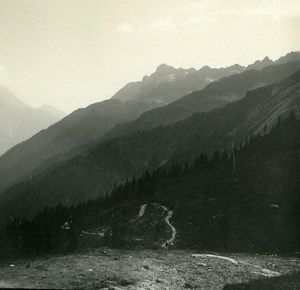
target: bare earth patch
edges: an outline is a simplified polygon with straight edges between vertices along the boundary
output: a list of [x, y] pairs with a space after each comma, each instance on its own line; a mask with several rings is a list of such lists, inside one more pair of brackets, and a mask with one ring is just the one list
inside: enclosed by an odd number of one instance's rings
[[221, 254], [221, 258], [217, 258], [218, 254], [205, 255], [209, 253], [197, 253], [189, 251], [174, 250], [170, 251], [164, 250], [155, 251], [147, 250], [118, 250], [102, 248], [82, 254], [74, 254], [63, 256], [54, 256], [41, 258], [34, 260], [20, 260], [0, 265], [0, 287], [7, 288], [40, 288], [93, 289], [221, 289], [228, 283], [235, 283], [244, 282], [269, 276], [283, 275], [300, 270], [300, 258], [287, 258], [263, 255], [231, 254]]

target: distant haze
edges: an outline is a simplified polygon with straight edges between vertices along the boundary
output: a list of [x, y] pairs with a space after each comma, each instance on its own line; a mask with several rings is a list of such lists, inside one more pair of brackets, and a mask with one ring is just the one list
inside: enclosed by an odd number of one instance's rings
[[213, 67], [226, 66], [237, 63], [244, 65], [251, 63], [268, 55], [271, 59], [276, 59], [289, 52], [300, 50], [300, 0], [221, 0], [217, 1], [205, 0], [194, 1], [188, 0], [50, 0], [0, 0], [0, 83], [29, 105], [36, 107], [47, 104], [68, 112], [80, 107], [109, 98], [119, 89], [130, 81], [140, 80], [143, 76], [151, 74], [159, 64], [166, 63], [173, 66], [186, 68], [193, 67], [197, 69], [205, 65]]

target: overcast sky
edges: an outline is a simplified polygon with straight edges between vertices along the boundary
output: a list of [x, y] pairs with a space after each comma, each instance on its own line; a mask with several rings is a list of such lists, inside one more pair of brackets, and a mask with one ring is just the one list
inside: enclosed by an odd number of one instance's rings
[[164, 63], [177, 67], [187, 68], [192, 67], [198, 69], [205, 65], [213, 67], [222, 67], [237, 63], [244, 65], [267, 56], [274, 60], [291, 51], [300, 50], [300, 0], [205, 0], [201, 1], [175, 0], [0, 0], [0, 83], [6, 86], [20, 98], [32, 106], [38, 106], [44, 104], [52, 105], [67, 112], [110, 97], [127, 82], [140, 80], [144, 75], [152, 73], [160, 63]]

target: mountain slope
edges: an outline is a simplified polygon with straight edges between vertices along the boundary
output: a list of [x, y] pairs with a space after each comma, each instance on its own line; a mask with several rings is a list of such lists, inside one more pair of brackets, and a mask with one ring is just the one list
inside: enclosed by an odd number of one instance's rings
[[127, 124], [120, 124], [105, 134], [102, 140], [106, 140], [123, 135], [129, 135], [137, 131], [153, 128], [160, 125], [168, 125], [189, 117], [194, 113], [201, 112], [207, 112], [217, 108], [223, 107], [227, 104], [236, 101], [244, 96], [246, 92], [255, 88], [278, 82], [296, 72], [300, 67], [300, 62], [293, 62], [280, 65], [274, 65], [266, 67], [261, 70], [252, 70], [220, 79], [220, 80], [206, 86], [203, 90], [194, 92], [178, 100], [173, 102], [168, 105], [145, 112], [136, 120]]
[[[77, 110], [64, 119], [48, 129], [41, 132], [29, 140], [15, 147], [0, 158], [0, 193], [6, 188], [27, 176], [34, 174], [34, 171], [41, 171], [46, 169], [50, 164], [60, 162], [73, 156], [84, 150], [81, 146], [92, 143], [119, 123], [132, 121], [145, 111], [167, 103], [186, 94], [195, 89], [200, 89], [215, 79], [243, 71], [243, 68], [236, 65], [228, 68], [214, 69], [207, 67], [202, 68], [194, 75], [195, 70], [191, 69], [187, 70], [175, 68], [161, 64], [151, 76], [145, 76], [142, 82], [132, 83], [128, 84], [117, 93], [111, 99], [91, 105], [84, 109]], [[56, 115], [61, 113], [48, 106], [40, 107], [43, 112], [46, 111]], [[135, 86], [142, 87], [136, 95]], [[46, 160], [53, 159], [49, 162]]]
[[[46, 205], [54, 205], [61, 202], [67, 204], [80, 202], [96, 196], [112, 188], [116, 182], [121, 182], [134, 175], [138, 176], [147, 169], [153, 169], [159, 166], [170, 164], [174, 161], [180, 161], [193, 160], [196, 155], [203, 151], [212, 152], [217, 149], [230, 148], [232, 143], [238, 144], [252, 133], [265, 130], [265, 124], [269, 127], [274, 124], [280, 115], [286, 115], [291, 109], [299, 112], [300, 104], [300, 70], [296, 74], [276, 84], [257, 89], [247, 93], [244, 99], [208, 113], [198, 113], [187, 119], [170, 126], [156, 128], [127, 137], [117, 138], [102, 144], [96, 145], [84, 154], [62, 164], [56, 166], [40, 175], [34, 176], [19, 184], [14, 186], [0, 196], [0, 209], [3, 216], [13, 213], [25, 213], [30, 216]], [[22, 203], [15, 202], [22, 199]]]
[[[204, 67], [198, 71], [191, 69], [187, 70], [181, 69], [177, 69], [164, 65], [160, 65], [157, 69], [155, 73], [148, 77], [144, 77], [143, 81], [133, 84], [129, 84], [122, 89], [110, 100], [94, 104], [84, 109], [77, 110], [53, 126], [41, 132], [29, 140], [13, 148], [0, 158], [0, 193], [6, 188], [27, 176], [34, 174], [34, 171], [41, 171], [46, 169], [50, 164], [60, 162], [61, 160], [68, 159], [82, 151], [82, 146], [92, 143], [98, 139], [117, 124], [134, 120], [143, 112], [169, 102], [175, 98], [181, 97], [194, 89], [200, 89], [208, 83], [223, 76], [241, 72], [243, 68], [237, 65], [228, 68], [212, 69], [208, 67]], [[207, 101], [206, 110], [212, 109], [217, 106], [224, 105], [226, 102], [222, 100], [213, 101], [213, 97]], [[40, 109], [57, 115], [61, 114], [50, 107], [45, 106]], [[142, 87], [137, 94], [130, 88], [134, 86]], [[11, 132], [10, 128], [6, 125], [7, 133]], [[34, 125], [29, 124], [27, 128], [34, 128]], [[51, 162], [46, 161], [52, 158]]]
[[[263, 136], [259, 134], [251, 136], [239, 149], [234, 148], [234, 156], [225, 151], [215, 151], [210, 159], [204, 154], [199, 155], [189, 164], [179, 165], [175, 163], [166, 171], [162, 168], [157, 169], [151, 174], [144, 174], [140, 179], [127, 182], [113, 191], [111, 197], [102, 200], [102, 207], [112, 209], [114, 219], [112, 223], [112, 240], [117, 237], [129, 245], [134, 243], [128, 238], [132, 235], [131, 216], [132, 210], [138, 204], [149, 205], [154, 203], [162, 204], [172, 210], [172, 224], [178, 233], [174, 241], [177, 247], [197, 248], [214, 251], [265, 252], [297, 252], [300, 248], [299, 240], [300, 202], [299, 192], [300, 188], [300, 119], [296, 118], [295, 114], [290, 113], [286, 120], [279, 119], [270, 131]], [[140, 224], [136, 222], [138, 236], [142, 239], [146, 237]], [[98, 216], [94, 223], [106, 220]]]
[[[204, 67], [198, 71], [192, 69], [186, 70], [173, 68], [162, 64], [150, 77], [144, 77], [142, 82], [134, 83], [133, 87], [139, 87], [138, 91], [127, 89], [133, 85], [129, 84], [122, 89], [111, 99], [74, 112], [69, 116], [54, 126], [45, 131], [41, 132], [26, 142], [15, 147], [0, 158], [0, 193], [9, 186], [29, 176], [45, 170], [51, 165], [68, 159], [86, 150], [81, 146], [88, 146], [110, 130], [117, 124], [134, 120], [143, 112], [185, 95], [192, 90], [201, 88], [206, 84], [223, 76], [231, 75], [235, 73], [240, 73], [245, 69], [237, 65], [228, 68], [214, 69]], [[233, 76], [227, 80], [219, 83], [215, 86], [209, 85], [204, 93], [195, 93], [164, 108], [149, 112], [132, 124], [117, 127], [104, 137], [104, 141], [125, 134], [130, 134], [138, 130], [142, 130], [164, 124], [169, 124], [190, 116], [195, 112], [211, 110], [243, 97], [246, 91], [255, 87], [275, 82], [292, 74], [299, 67], [297, 63], [283, 65], [275, 69], [266, 69], [259, 73], [247, 71], [241, 78]], [[122, 104], [118, 99], [123, 100], [133, 99], [138, 101], [126, 101]], [[286, 62], [283, 56], [282, 63]], [[246, 77], [250, 77], [249, 82]]]
[[62, 115], [55, 115], [50, 112], [45, 111], [40, 109], [36, 109], [32, 108], [20, 100], [10, 92], [6, 89], [4, 87], [0, 87], [0, 155], [1, 155], [10, 148], [19, 143], [31, 137], [39, 131], [49, 126], [57, 121], [63, 117]]
[[[300, 250], [299, 238], [300, 200], [299, 196], [300, 184], [299, 176], [300, 170], [300, 121], [292, 112], [285, 120], [280, 119], [266, 135], [252, 135], [239, 149], [235, 148], [233, 153], [216, 151], [211, 158], [204, 154], [200, 154], [188, 165], [173, 164], [169, 169], [159, 167], [151, 173], [147, 172], [137, 179], [125, 183], [115, 188], [110, 196], [96, 199], [70, 208], [60, 205], [55, 208], [46, 208], [30, 222], [23, 219], [10, 219], [6, 229], [6, 235], [21, 253], [38, 254], [62, 250], [68, 244], [74, 249], [88, 239], [83, 236], [89, 233], [96, 247], [104, 243], [119, 247], [165, 247], [190, 248], [210, 251], [235, 252], [292, 253]], [[218, 256], [237, 265], [240, 261]], [[278, 272], [268, 270], [267, 274], [278, 275]]]

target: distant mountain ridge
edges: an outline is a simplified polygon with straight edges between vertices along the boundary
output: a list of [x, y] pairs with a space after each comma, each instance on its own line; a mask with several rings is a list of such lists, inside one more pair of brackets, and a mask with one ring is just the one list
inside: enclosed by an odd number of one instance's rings
[[41, 109], [32, 108], [24, 102], [16, 97], [8, 90], [0, 85], [0, 155], [1, 155], [15, 145], [31, 137], [39, 131], [46, 128], [62, 118], [65, 114], [62, 112], [59, 114]]
[[1, 106], [5, 106], [8, 105], [13, 107], [24, 108], [29, 108], [29, 106], [14, 95], [7, 89], [5, 87], [1, 86], [0, 87], [0, 102]]
[[267, 66], [279, 64], [284, 64], [289, 62], [293, 62], [300, 61], [300, 52], [298, 51], [294, 51], [296, 52], [291, 52], [281, 57], [277, 60], [274, 61], [272, 60], [267, 56], [262, 60], [261, 61], [259, 60], [255, 61], [254, 63], [247, 66], [246, 70], [257, 69], [261, 69]]
[[185, 95], [194, 91], [203, 89], [207, 85], [224, 77], [244, 72], [246, 70], [250, 70], [254, 69], [259, 70], [271, 65], [280, 64], [291, 62], [300, 61], [300, 52], [291, 52], [275, 61], [270, 60], [269, 57], [265, 57], [263, 60], [259, 60], [245, 67], [238, 64], [223, 68], [211, 68], [208, 66], [204, 66], [198, 70], [191, 68], [187, 69], [177, 68], [163, 64], [157, 67], [156, 71], [149, 76], [144, 76], [142, 81], [128, 83], [113, 96], [112, 99], [118, 99], [122, 101], [135, 100], [156, 103], [160, 106], [165, 105], [178, 99]]
[[244, 97], [247, 91], [280, 81], [296, 72], [300, 67], [300, 61], [276, 65], [272, 65], [259, 70], [248, 70], [241, 73], [223, 78], [206, 86], [205, 88], [187, 95], [165, 106], [150, 110], [144, 113], [137, 119], [129, 123], [123, 123], [118, 125], [104, 135], [103, 140], [107, 140], [124, 135], [129, 135], [135, 132], [152, 128], [161, 125], [168, 125], [187, 118], [193, 114], [199, 112], [207, 112], [217, 108], [221, 108], [228, 104], [236, 101]]
[[183, 69], [181, 68], [177, 69], [171, 66], [165, 64], [161, 64], [151, 76], [144, 76], [142, 81], [129, 83], [115, 94], [111, 99], [118, 99], [122, 101], [135, 100], [146, 102], [152, 102], [156, 103], [160, 106], [165, 105], [193, 91], [203, 89], [208, 84], [227, 76], [243, 72], [245, 68], [239, 65], [234, 65], [229, 67], [217, 69], [205, 66], [198, 70], [193, 68], [187, 69]]

